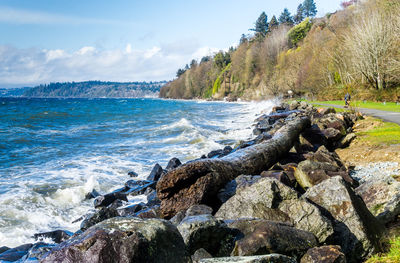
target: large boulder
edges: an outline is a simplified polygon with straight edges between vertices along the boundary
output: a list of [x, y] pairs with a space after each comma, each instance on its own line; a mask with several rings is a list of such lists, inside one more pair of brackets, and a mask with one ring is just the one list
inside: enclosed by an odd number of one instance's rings
[[325, 246], [317, 247], [309, 249], [305, 255], [302, 258], [300, 262], [303, 263], [346, 263], [346, 259], [345, 255], [341, 252], [341, 250], [340, 246], [332, 245], [328, 245], [330, 246]]
[[262, 178], [252, 185], [241, 189], [232, 197], [222, 205], [215, 215], [216, 217], [226, 219], [231, 219], [247, 217], [248, 218], [262, 218], [275, 221], [281, 221], [288, 222], [289, 220], [288, 216], [277, 208], [282, 200], [297, 199], [298, 195], [296, 191], [287, 186], [275, 179], [266, 177], [268, 178]]
[[[121, 210], [117, 208], [121, 205], [118, 201], [118, 200], [106, 207], [102, 207], [102, 208], [91, 213], [89, 213], [84, 216], [84, 220], [82, 221], [80, 225], [80, 229], [83, 231], [96, 224], [107, 219], [113, 218], [121, 215]], [[136, 208], [139, 205], [135, 205]]]
[[163, 175], [164, 171], [161, 166], [157, 163], [153, 168], [150, 174], [146, 179], [146, 180], [153, 181], [158, 181], [161, 176]]
[[345, 181], [349, 183], [353, 186], [357, 186], [357, 182], [349, 175], [347, 170], [341, 161], [339, 156], [334, 152], [329, 152], [325, 146], [321, 146], [315, 153], [310, 152], [304, 155], [306, 160], [299, 163], [294, 173], [297, 181], [304, 189], [308, 188], [334, 176], [341, 176]]
[[310, 203], [305, 200], [298, 200], [294, 199], [292, 200], [285, 200], [281, 202], [279, 206], [279, 210], [285, 213], [289, 216], [293, 223], [296, 228], [310, 232], [314, 234], [317, 238], [320, 243], [324, 243], [334, 232], [333, 226], [330, 220], [322, 214], [320, 210], [314, 205]]
[[344, 118], [342, 114], [329, 113], [319, 118], [313, 119], [313, 123], [317, 124], [320, 129], [323, 130], [332, 128], [339, 131], [339, 133], [343, 136], [346, 134], [347, 126]]
[[187, 262], [188, 258], [184, 242], [176, 227], [167, 221], [159, 219], [149, 219], [145, 220], [132, 217], [117, 217], [102, 222], [90, 228], [83, 233], [62, 243], [48, 254], [41, 262], [147, 262]]
[[318, 242], [313, 234], [309, 232], [297, 229], [286, 224], [269, 221], [257, 223], [253, 232], [236, 242], [235, 248], [232, 252], [232, 256], [244, 256], [265, 254], [272, 253], [278, 253], [299, 258], [306, 253], [307, 250], [318, 245]]
[[378, 218], [381, 222], [385, 224], [394, 221], [400, 213], [400, 182], [397, 181], [390, 176], [381, 175], [381, 176], [370, 177], [356, 189], [356, 193], [360, 195], [364, 201], [366, 205], [372, 214]]
[[218, 194], [217, 196], [221, 203], [225, 203], [228, 199], [235, 195], [237, 190], [251, 185], [258, 181], [261, 177], [261, 176], [244, 175], [240, 175], [233, 180], [227, 183], [224, 187], [224, 188], [220, 189]]
[[325, 180], [330, 178], [326, 172], [337, 172], [338, 168], [335, 166], [328, 163], [306, 160], [299, 163], [297, 168], [294, 174], [298, 183], [305, 189], [311, 187], [320, 183]]
[[335, 233], [333, 237], [332, 243], [340, 245], [344, 253], [347, 255], [350, 262], [359, 262], [373, 253], [379, 250], [379, 239], [384, 231], [384, 227], [368, 210], [361, 198], [357, 196], [350, 186], [341, 177], [337, 176], [326, 180], [308, 189], [304, 196], [327, 211], [335, 220]]
[[269, 254], [269, 255], [247, 256], [230, 257], [214, 258], [201, 259], [199, 262], [202, 263], [296, 263], [296, 260], [287, 256], [278, 254]]
[[[192, 254], [197, 250], [201, 248], [205, 249], [214, 256], [218, 256], [229, 255], [230, 251], [233, 247], [233, 236], [230, 237], [231, 231], [222, 220], [218, 220], [209, 214], [204, 214], [202, 215], [188, 216], [183, 219], [177, 227], [182, 236], [190, 254]], [[225, 247], [230, 247], [229, 251], [227, 253]]]

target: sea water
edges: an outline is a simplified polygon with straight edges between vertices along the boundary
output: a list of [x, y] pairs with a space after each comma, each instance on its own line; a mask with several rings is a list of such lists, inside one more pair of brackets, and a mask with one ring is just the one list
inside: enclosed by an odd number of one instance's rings
[[[164, 167], [172, 157], [177, 157], [183, 162], [197, 158], [213, 150], [220, 149], [228, 145], [234, 147], [238, 142], [252, 137], [252, 124], [257, 115], [263, 110], [270, 111], [274, 103], [270, 101], [255, 103], [235, 103], [149, 99], [46, 99], [0, 98], [0, 246], [14, 247], [26, 243], [33, 242], [32, 235], [39, 232], [61, 229], [77, 231], [81, 222], [71, 223], [93, 209], [93, 200], [85, 200], [85, 195], [94, 189], [103, 194], [123, 186], [124, 182], [129, 180], [128, 172], [133, 171], [139, 174], [139, 178], [145, 178], [157, 162]], [[144, 201], [142, 196], [129, 198], [131, 202]]]

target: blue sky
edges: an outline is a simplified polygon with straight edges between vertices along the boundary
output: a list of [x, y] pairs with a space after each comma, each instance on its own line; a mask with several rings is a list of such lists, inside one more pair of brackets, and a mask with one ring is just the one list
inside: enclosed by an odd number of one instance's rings
[[[112, 1], [74, 0], [0, 0], [0, 76], [0, 87], [32, 85], [57, 81], [79, 81], [92, 79], [117, 81], [154, 80], [168, 80], [174, 77], [177, 69], [183, 66], [193, 58], [199, 59], [204, 56], [236, 44], [242, 33], [249, 33], [248, 29], [254, 26], [254, 22], [262, 11], [266, 12], [270, 19], [274, 14], [278, 16], [286, 6], [293, 14], [301, 1], [291, 0], [272, 1], [253, 0], [241, 1], [237, 0], [167, 1], [154, 1], [116, 0]], [[341, 0], [316, 0], [319, 16], [339, 9]]]

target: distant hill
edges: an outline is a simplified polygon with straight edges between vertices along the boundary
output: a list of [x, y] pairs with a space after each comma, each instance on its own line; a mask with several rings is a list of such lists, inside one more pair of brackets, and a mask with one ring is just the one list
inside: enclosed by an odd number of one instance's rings
[[30, 87], [24, 87], [22, 88], [0, 88], [0, 97], [19, 97], [23, 95], [23, 93], [32, 88]]
[[86, 81], [84, 82], [75, 82], [53, 83], [40, 85], [26, 90], [20, 95], [23, 97], [50, 98], [123, 98], [146, 97], [157, 97], [162, 86], [166, 85], [166, 81], [154, 82], [113, 82], [91, 81]]

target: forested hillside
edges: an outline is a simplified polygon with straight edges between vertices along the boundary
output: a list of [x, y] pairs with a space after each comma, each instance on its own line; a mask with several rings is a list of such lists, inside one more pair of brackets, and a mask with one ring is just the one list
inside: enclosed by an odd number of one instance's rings
[[234, 99], [238, 98], [249, 99], [263, 99], [281, 95], [286, 96], [290, 91], [299, 96], [317, 99], [340, 99], [347, 92], [360, 99], [387, 100], [398, 100], [400, 92], [400, 0], [351, 0], [342, 3], [342, 9], [320, 18], [315, 18], [316, 8], [313, 0], [306, 0], [298, 6], [296, 14], [292, 16], [286, 7], [278, 18], [274, 15], [270, 20], [264, 11], [256, 21], [253, 34], [241, 36], [239, 47], [231, 48], [226, 52], [222, 51], [210, 57], [203, 57], [200, 62], [194, 60], [184, 68], [178, 70], [176, 79], [166, 84], [160, 92], [160, 97], [175, 98], [191, 98]]
[[156, 82], [129, 82], [125, 83], [115, 82], [88, 81], [84, 82], [76, 82], [54, 83], [40, 85], [25, 91], [22, 96], [26, 97], [65, 98], [121, 98], [144, 97], [157, 97], [162, 86], [166, 84], [166, 81]]

